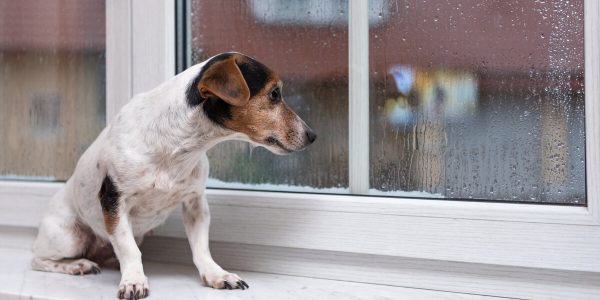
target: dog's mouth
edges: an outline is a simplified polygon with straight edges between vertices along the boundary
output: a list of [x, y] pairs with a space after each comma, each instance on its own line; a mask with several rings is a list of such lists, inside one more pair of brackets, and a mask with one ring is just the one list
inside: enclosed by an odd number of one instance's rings
[[275, 146], [279, 148], [283, 153], [281, 154], [288, 154], [294, 152], [294, 150], [288, 148], [276, 138], [272, 136], [270, 136], [265, 139], [265, 144], [269, 145], [270, 146]]

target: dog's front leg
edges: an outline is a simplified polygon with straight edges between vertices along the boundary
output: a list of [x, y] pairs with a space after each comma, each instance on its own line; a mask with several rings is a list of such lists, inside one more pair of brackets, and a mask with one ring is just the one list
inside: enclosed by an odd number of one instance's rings
[[194, 264], [195, 264], [205, 285], [215, 288], [223, 289], [225, 288], [229, 289], [238, 288], [245, 289], [249, 287], [238, 275], [223, 270], [212, 258], [209, 248], [209, 235], [210, 215], [207, 201], [205, 196], [201, 195], [190, 200], [183, 204], [183, 213], [185, 228], [192, 251]]
[[136, 243], [127, 214], [121, 214], [118, 218], [112, 231], [109, 235], [109, 239], [120, 264], [121, 280], [119, 287], [118, 296], [121, 299], [138, 299], [147, 297], [149, 294], [149, 287], [147, 278], [144, 273], [142, 264], [141, 253]]

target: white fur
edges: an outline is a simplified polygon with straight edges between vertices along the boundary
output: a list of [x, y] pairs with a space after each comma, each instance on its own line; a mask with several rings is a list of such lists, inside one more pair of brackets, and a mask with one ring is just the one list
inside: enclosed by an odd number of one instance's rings
[[[54, 272], [83, 273], [93, 268], [95, 263], [87, 260], [74, 262], [68, 259], [80, 257], [92, 247], [101, 248], [110, 242], [120, 263], [122, 276], [119, 297], [129, 297], [130, 292], [138, 291], [141, 299], [148, 286], [138, 246], [145, 234], [162, 223], [173, 210], [183, 203], [185, 227], [193, 253], [193, 258], [201, 276], [207, 285], [221, 289], [227, 280], [234, 288], [239, 279], [237, 275], [226, 272], [212, 260], [208, 247], [208, 232], [210, 217], [204, 191], [209, 168], [206, 151], [219, 142], [232, 139], [249, 140], [247, 136], [216, 126], [205, 116], [201, 104], [194, 108], [188, 106], [185, 96], [186, 89], [195, 76], [200, 72], [205, 62], [194, 66], [150, 91], [135, 96], [101, 133], [80, 159], [72, 176], [61, 191], [53, 198], [40, 226], [39, 235], [34, 244], [34, 260], [32, 264], [35, 269]], [[103, 180], [108, 173], [121, 193], [118, 222], [112, 235], [107, 232], [98, 195]]]

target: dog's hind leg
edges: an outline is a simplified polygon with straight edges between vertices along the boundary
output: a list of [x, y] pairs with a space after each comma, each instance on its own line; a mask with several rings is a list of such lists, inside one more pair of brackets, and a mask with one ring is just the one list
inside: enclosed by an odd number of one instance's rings
[[65, 259], [55, 260], [35, 257], [32, 261], [32, 267], [34, 270], [50, 272], [63, 273], [74, 275], [96, 274], [100, 273], [100, 269], [97, 264], [89, 260], [84, 258], [76, 259]]
[[90, 260], [83, 258], [89, 243], [91, 233], [79, 224], [75, 215], [71, 213], [70, 209], [64, 205], [65, 190], [63, 187], [55, 196], [50, 203], [50, 206], [39, 227], [38, 235], [33, 246], [33, 251], [34, 257], [31, 264], [34, 270], [63, 273], [76, 275], [91, 274], [95, 274], [100, 272], [98, 265]]

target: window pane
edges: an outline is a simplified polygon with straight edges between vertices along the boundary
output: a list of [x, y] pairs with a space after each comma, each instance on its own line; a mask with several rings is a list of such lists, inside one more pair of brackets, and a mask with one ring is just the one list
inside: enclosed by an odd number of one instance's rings
[[0, 0], [0, 142], [0, 179], [32, 179], [65, 180], [70, 176], [78, 158], [105, 125], [105, 4], [103, 0], [92, 1]]
[[277, 156], [262, 148], [253, 149], [246, 143], [229, 141], [217, 146], [208, 153], [211, 165], [209, 187], [249, 188], [292, 191], [297, 190], [306, 191], [316, 189], [321, 192], [346, 192], [348, 179], [347, 146], [348, 142], [347, 69], [348, 54], [347, 21], [347, 1], [305, 1], [265, 0], [247, 1], [224, 1], [198, 0], [192, 2], [192, 63], [198, 63], [220, 52], [231, 51], [242, 52], [259, 60], [277, 73], [284, 82], [283, 94], [286, 101], [315, 131], [319, 136], [314, 144], [304, 151], [286, 156]]
[[468, 198], [485, 200], [585, 204], [584, 65], [583, 0], [557, 1], [500, 1], [484, 0], [408, 1], [388, 1], [380, 11], [381, 23], [370, 27], [371, 112], [371, 167], [370, 180], [373, 194], [409, 195], [436, 198]]

